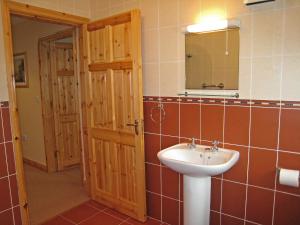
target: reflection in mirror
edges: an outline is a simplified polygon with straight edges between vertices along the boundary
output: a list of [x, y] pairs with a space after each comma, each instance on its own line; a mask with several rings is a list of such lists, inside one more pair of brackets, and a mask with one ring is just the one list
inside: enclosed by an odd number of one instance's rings
[[238, 75], [239, 73], [239, 28], [235, 28], [231, 29], [221, 30], [204, 33], [185, 33], [185, 61], [186, 83], [186, 89], [222, 90], [237, 90], [239, 81]]

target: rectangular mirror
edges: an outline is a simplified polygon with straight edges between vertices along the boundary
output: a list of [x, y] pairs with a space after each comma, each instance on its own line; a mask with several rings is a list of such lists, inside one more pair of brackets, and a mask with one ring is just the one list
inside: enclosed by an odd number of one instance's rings
[[234, 29], [229, 29], [203, 33], [185, 33], [185, 65], [186, 79], [185, 88], [188, 89], [217, 90], [237, 90], [239, 81], [239, 28], [232, 28]]

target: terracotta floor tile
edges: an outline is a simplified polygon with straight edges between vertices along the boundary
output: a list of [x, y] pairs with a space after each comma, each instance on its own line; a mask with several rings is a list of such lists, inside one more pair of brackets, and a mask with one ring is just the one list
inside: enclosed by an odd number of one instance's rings
[[95, 201], [91, 200], [87, 202], [87, 205], [89, 205], [93, 207], [98, 209], [99, 210], [103, 210], [107, 208], [106, 206], [99, 203]]
[[94, 215], [100, 211], [92, 207], [87, 204], [82, 204], [62, 214], [62, 216], [76, 223], [78, 223]]
[[126, 223], [130, 224], [131, 225], [159, 225], [164, 224], [160, 222], [160, 221], [149, 218], [147, 220], [145, 223], [140, 222], [130, 218]]
[[117, 225], [121, 223], [122, 221], [122, 220], [105, 213], [101, 212], [96, 215], [88, 219], [81, 223], [79, 224], [84, 225]]
[[108, 208], [103, 211], [103, 212], [117, 218], [121, 220], [124, 220], [129, 218], [130, 217], [126, 215], [118, 212], [114, 210]]
[[59, 216], [46, 222], [41, 224], [42, 225], [75, 225], [71, 222], [70, 222]]

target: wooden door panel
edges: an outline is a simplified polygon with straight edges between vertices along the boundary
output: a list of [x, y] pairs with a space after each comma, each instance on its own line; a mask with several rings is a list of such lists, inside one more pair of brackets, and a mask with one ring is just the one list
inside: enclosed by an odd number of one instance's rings
[[113, 128], [113, 116], [111, 112], [113, 111], [112, 95], [111, 90], [112, 92], [112, 76], [110, 72], [108, 71], [99, 71], [101, 72], [96, 72], [91, 74], [92, 77], [91, 82], [92, 83], [91, 87], [93, 102], [92, 108], [93, 106], [92, 114], [93, 126], [101, 128]]
[[89, 49], [85, 52], [89, 57], [87, 68], [90, 71], [86, 74], [87, 94], [87, 102], [88, 132], [90, 152], [91, 157], [90, 161], [91, 181], [91, 190], [92, 198], [108, 206], [118, 210], [141, 221], [145, 221], [146, 217], [145, 188], [144, 148], [143, 135], [142, 81], [141, 72], [140, 12], [137, 9], [132, 11], [88, 24], [86, 31], [87, 45]]
[[134, 127], [126, 125], [129, 124], [133, 124], [134, 122], [134, 110], [133, 103], [134, 105], [133, 96], [132, 71], [130, 70], [114, 70], [113, 73], [114, 86], [115, 106], [116, 125], [116, 129], [124, 131], [133, 132], [135, 132]]
[[135, 166], [136, 168], [135, 159], [135, 148], [131, 146], [126, 145], [118, 144], [117, 148], [118, 150], [118, 168], [119, 174], [118, 172], [119, 185], [119, 193], [120, 199], [121, 201], [135, 203], [136, 201], [136, 177]]
[[66, 120], [61, 123], [62, 138], [63, 142], [63, 147], [61, 153], [64, 166], [69, 166], [80, 163], [80, 146], [77, 144], [81, 143], [79, 141], [78, 130], [79, 128], [76, 116], [73, 121]]
[[91, 63], [103, 62], [107, 61], [107, 59], [109, 55], [108, 49], [105, 44], [106, 43], [108, 38], [109, 38], [108, 32], [106, 28], [104, 28], [102, 29], [96, 30], [89, 33], [90, 43], [90, 57]]
[[73, 49], [73, 45], [71, 44], [56, 44], [57, 54], [57, 62], [56, 60], [57, 71], [63, 71], [74, 70]]
[[76, 81], [74, 76], [58, 76], [57, 81], [58, 79], [58, 90], [57, 88], [58, 94], [58, 105], [59, 115], [72, 114], [76, 114], [78, 110], [77, 108], [76, 95], [76, 85], [77, 87]]
[[120, 24], [112, 26], [113, 52], [113, 60], [117, 61], [122, 60], [130, 59], [131, 57], [131, 42], [130, 44], [131, 36], [131, 25], [128, 21], [128, 23]]

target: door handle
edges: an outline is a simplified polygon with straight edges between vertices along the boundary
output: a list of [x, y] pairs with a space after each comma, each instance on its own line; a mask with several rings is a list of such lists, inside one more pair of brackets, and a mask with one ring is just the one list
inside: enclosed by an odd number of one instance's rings
[[136, 121], [135, 119], [134, 124], [128, 123], [125, 125], [130, 126], [131, 126], [135, 128], [135, 132], [137, 136], [139, 133], [138, 127], [139, 123], [137, 119]]

